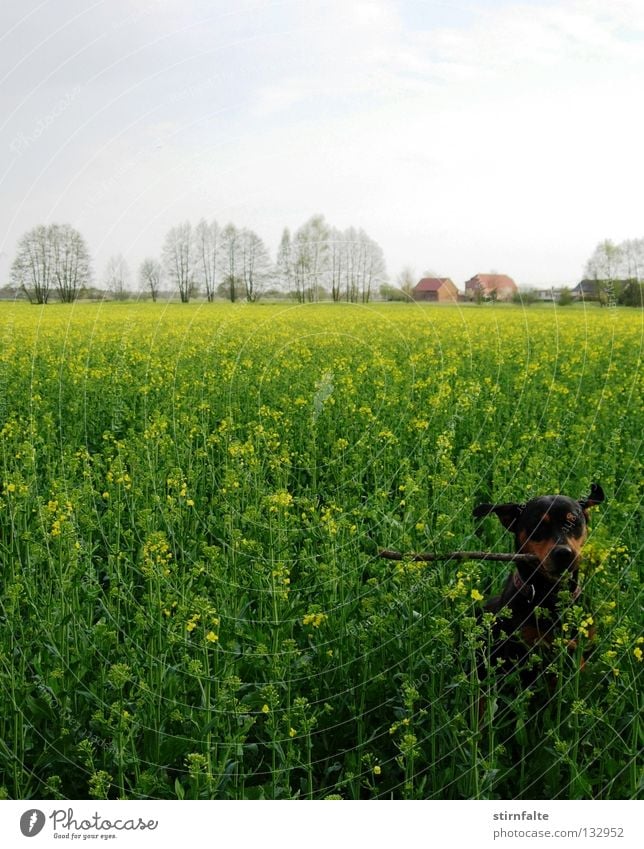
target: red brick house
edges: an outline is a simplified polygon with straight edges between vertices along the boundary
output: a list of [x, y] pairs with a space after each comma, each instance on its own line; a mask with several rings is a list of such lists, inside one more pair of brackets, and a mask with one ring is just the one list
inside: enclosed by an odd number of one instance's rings
[[477, 274], [465, 283], [465, 292], [472, 300], [479, 296], [485, 299], [495, 298], [499, 300], [510, 300], [518, 290], [517, 286], [510, 276], [500, 274]]
[[412, 292], [413, 299], [417, 301], [434, 302], [451, 302], [456, 303], [458, 296], [458, 291], [454, 283], [448, 278], [428, 278], [422, 279], [417, 283]]

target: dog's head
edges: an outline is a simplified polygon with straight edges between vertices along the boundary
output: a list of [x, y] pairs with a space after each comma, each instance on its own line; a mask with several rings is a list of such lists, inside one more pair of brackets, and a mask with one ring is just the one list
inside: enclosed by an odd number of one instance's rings
[[559, 495], [548, 495], [535, 498], [524, 504], [513, 503], [499, 504], [480, 504], [474, 510], [474, 516], [478, 518], [495, 513], [504, 527], [515, 535], [516, 552], [526, 554], [533, 554], [539, 558], [538, 571], [551, 581], [556, 582], [566, 573], [575, 573], [579, 566], [581, 549], [587, 536], [588, 508], [605, 501], [604, 493], [600, 485], [592, 483], [590, 495], [579, 500]]

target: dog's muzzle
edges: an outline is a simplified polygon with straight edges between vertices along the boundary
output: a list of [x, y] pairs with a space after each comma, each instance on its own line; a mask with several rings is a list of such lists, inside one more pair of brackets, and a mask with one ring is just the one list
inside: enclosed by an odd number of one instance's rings
[[572, 568], [576, 561], [576, 554], [570, 546], [563, 545], [559, 545], [554, 547], [550, 553], [550, 560], [556, 570], [561, 573]]

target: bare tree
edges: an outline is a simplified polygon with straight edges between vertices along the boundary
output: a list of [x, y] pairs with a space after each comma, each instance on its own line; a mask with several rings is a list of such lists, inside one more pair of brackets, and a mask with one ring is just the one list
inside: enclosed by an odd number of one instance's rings
[[345, 257], [344, 279], [343, 286], [345, 294], [345, 299], [350, 302], [357, 302], [362, 272], [362, 267], [363, 257], [360, 242], [358, 237], [358, 233], [353, 226], [344, 231]]
[[21, 239], [18, 245], [18, 252], [11, 269], [12, 281], [24, 291], [32, 302], [44, 304], [48, 302], [51, 290], [55, 287], [62, 302], [72, 302], [77, 298], [82, 289], [88, 285], [91, 279], [90, 256], [85, 242], [80, 233], [69, 225], [52, 224], [48, 226], [40, 225], [27, 232]]
[[153, 302], [156, 302], [159, 294], [162, 276], [162, 267], [158, 260], [151, 258], [146, 258], [142, 263], [139, 270], [139, 277], [142, 288], [146, 289], [150, 292]]
[[363, 231], [361, 229], [360, 238], [363, 246], [364, 254], [363, 276], [361, 286], [361, 296], [364, 303], [368, 302], [371, 298], [374, 288], [379, 287], [387, 280], [386, 268], [383, 251], [380, 246]]
[[619, 245], [622, 263], [622, 272], [620, 276], [624, 279], [638, 281], [644, 276], [644, 239], [627, 239]]
[[195, 286], [194, 275], [194, 262], [191, 224], [187, 221], [173, 228], [167, 233], [163, 248], [163, 265], [169, 280], [177, 287], [181, 302], [187, 303], [194, 291]]
[[57, 289], [60, 300], [65, 303], [70, 303], [76, 300], [81, 292], [89, 283], [91, 279], [90, 256], [85, 241], [80, 233], [68, 224], [59, 225], [53, 224], [48, 229], [53, 259], [53, 280]]
[[292, 293], [294, 286], [293, 250], [290, 232], [286, 227], [283, 232], [278, 250], [275, 269], [275, 275], [277, 286], [284, 291]]
[[208, 301], [213, 302], [217, 289], [217, 279], [219, 263], [220, 239], [220, 229], [215, 219], [209, 224], [202, 218], [195, 228], [194, 238], [195, 262], [195, 275], [198, 282], [202, 284]]
[[336, 228], [331, 228], [329, 235], [329, 253], [328, 257], [329, 271], [329, 277], [331, 296], [333, 301], [339, 301], [341, 297], [342, 280], [347, 254], [345, 238], [344, 234]]
[[[412, 291], [418, 281], [415, 278], [413, 269], [409, 266], [405, 266], [398, 275], [396, 279], [396, 284], [399, 290], [409, 297], [411, 297]], [[431, 274], [429, 275], [424, 274], [423, 276], [437, 276]]]
[[261, 294], [270, 275], [271, 269], [271, 263], [268, 251], [263, 241], [257, 234], [250, 230], [244, 228], [239, 235], [239, 242], [241, 265], [241, 276], [247, 301], [255, 302]]
[[126, 300], [130, 294], [129, 288], [130, 278], [129, 266], [121, 253], [110, 257], [107, 264], [104, 277], [104, 283], [105, 287], [112, 295], [115, 300]]
[[231, 300], [231, 302], [235, 302], [239, 296], [243, 294], [243, 283], [241, 261], [241, 243], [240, 234], [234, 224], [230, 223], [221, 231], [221, 250], [219, 256], [221, 273], [219, 291]]
[[17, 253], [11, 268], [11, 282], [25, 293], [31, 303], [47, 304], [52, 286], [53, 270], [53, 254], [49, 231], [45, 225], [38, 225], [23, 235], [18, 244]]
[[620, 246], [614, 244], [611, 240], [607, 239], [598, 244], [593, 254], [588, 261], [586, 265], [586, 276], [591, 279], [606, 282], [611, 282], [619, 278], [619, 268], [622, 258], [622, 251]]
[[296, 233], [293, 240], [293, 265], [296, 297], [301, 302], [306, 300], [315, 301], [319, 300], [320, 291], [324, 288], [328, 271], [329, 255], [329, 228], [323, 216], [317, 214], [307, 221]]

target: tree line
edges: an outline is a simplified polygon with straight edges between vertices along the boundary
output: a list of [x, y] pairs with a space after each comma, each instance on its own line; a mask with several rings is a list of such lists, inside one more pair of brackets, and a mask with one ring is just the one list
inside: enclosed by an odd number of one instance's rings
[[[194, 227], [188, 220], [167, 231], [159, 257], [145, 257], [138, 269], [138, 286], [156, 301], [162, 291], [169, 288], [185, 303], [200, 295], [210, 302], [218, 298], [255, 302], [264, 294], [287, 294], [300, 303], [326, 299], [368, 302], [387, 280], [384, 256], [380, 246], [361, 229], [340, 230], [329, 225], [321, 215], [315, 215], [293, 233], [284, 228], [274, 262], [264, 241], [252, 230], [201, 219]], [[69, 224], [34, 227], [21, 237], [11, 269], [11, 284], [33, 303], [46, 304], [54, 292], [61, 301], [72, 302], [91, 287], [93, 278], [89, 251], [82, 235]], [[108, 260], [101, 282], [114, 299], [126, 299], [132, 292], [131, 274], [125, 258], [118, 253]]]
[[[253, 302], [265, 295], [289, 296], [301, 303], [330, 299], [334, 301], [367, 302], [377, 293], [389, 299], [408, 299], [414, 283], [412, 272], [406, 267], [394, 285], [388, 284], [384, 256], [380, 246], [361, 229], [350, 227], [343, 231], [328, 224], [322, 215], [313, 216], [293, 233], [284, 228], [274, 262], [264, 241], [254, 231], [229, 223], [222, 227], [216, 220], [201, 220], [194, 226], [188, 220], [168, 230], [158, 257], [146, 257], [138, 268], [138, 287], [156, 301], [162, 292], [173, 291], [183, 303], [197, 297]], [[69, 224], [38, 225], [21, 236], [11, 268], [11, 285], [34, 303], [46, 304], [54, 294], [62, 302], [72, 302], [92, 287], [93, 278], [90, 253], [82, 235]], [[626, 240], [617, 244], [608, 239], [599, 243], [585, 265], [585, 279], [594, 282], [599, 302], [641, 306], [644, 302], [644, 238]], [[120, 253], [109, 258], [101, 280], [104, 295], [106, 290], [114, 299], [124, 299], [132, 295], [132, 280], [127, 261]], [[566, 288], [560, 292], [560, 304], [571, 294]], [[528, 302], [531, 293], [521, 293], [521, 302]]]

